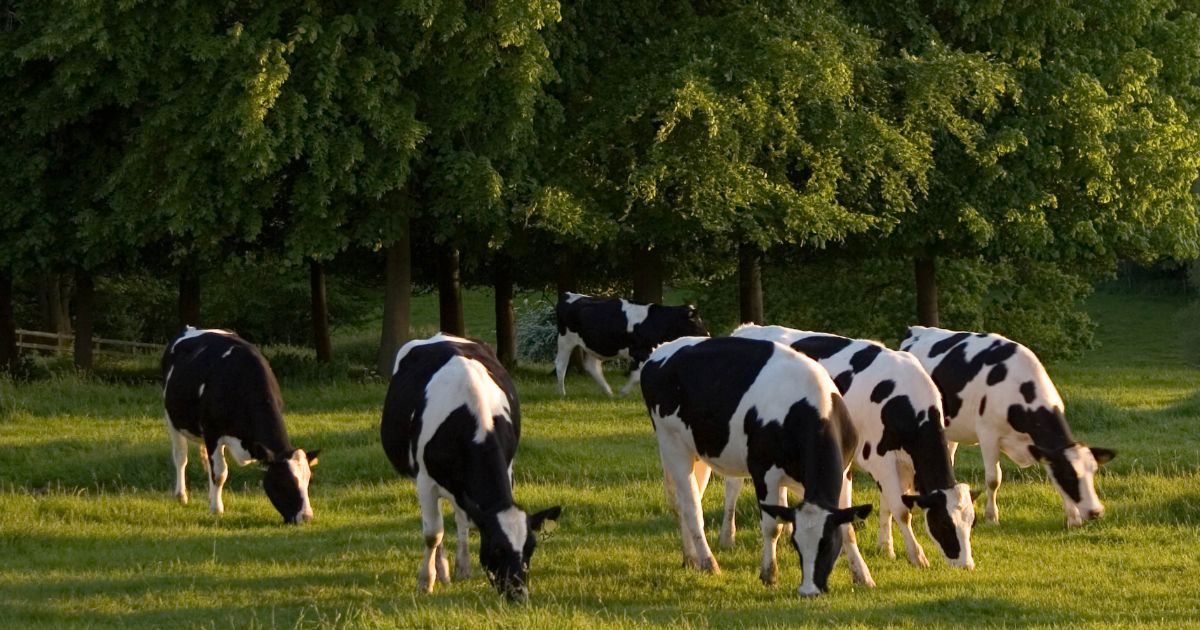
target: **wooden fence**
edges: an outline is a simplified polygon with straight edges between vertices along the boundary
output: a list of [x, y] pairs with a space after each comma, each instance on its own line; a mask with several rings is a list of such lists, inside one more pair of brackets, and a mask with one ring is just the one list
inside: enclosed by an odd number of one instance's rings
[[[73, 351], [74, 335], [17, 329], [17, 347], [57, 355], [65, 355]], [[137, 354], [158, 353], [163, 349], [163, 345], [150, 343], [108, 339], [93, 336], [93, 352], [99, 354]]]

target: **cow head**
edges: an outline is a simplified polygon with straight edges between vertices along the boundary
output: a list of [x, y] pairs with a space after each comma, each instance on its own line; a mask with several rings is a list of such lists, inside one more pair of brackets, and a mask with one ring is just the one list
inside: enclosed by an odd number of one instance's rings
[[865, 518], [871, 512], [871, 506], [866, 504], [843, 509], [828, 509], [811, 502], [802, 502], [793, 508], [759, 503], [763, 512], [777, 519], [793, 524], [791, 543], [801, 558], [802, 582], [798, 592], [805, 597], [828, 591], [828, 579], [842, 546], [842, 533], [841, 526], [857, 518]]
[[670, 318], [671, 324], [667, 335], [663, 340], [671, 340], [681, 337], [695, 336], [708, 337], [709, 333], [695, 306], [688, 304], [675, 307], [671, 307], [679, 316]]
[[309, 495], [309, 484], [312, 476], [311, 468], [317, 465], [320, 449], [309, 452], [299, 449], [284, 453], [276, 453], [264, 448], [264, 455], [261, 459], [265, 468], [263, 487], [270, 501], [281, 515], [286, 523], [296, 524], [308, 522], [314, 518]]
[[530, 515], [515, 506], [493, 513], [483, 513], [474, 504], [462, 506], [480, 531], [480, 563], [493, 586], [510, 601], [523, 602], [528, 601], [528, 572], [530, 561], [536, 547], [535, 532], [539, 532], [547, 521], [555, 521], [561, 513], [561, 508], [557, 506]]
[[905, 495], [900, 498], [909, 509], [919, 506], [926, 511], [926, 531], [937, 543], [950, 566], [973, 569], [974, 565], [970, 541], [972, 528], [975, 521], [974, 501], [980, 494], [976, 491], [971, 491], [967, 484], [961, 483], [947, 489], [939, 489], [923, 495]]
[[1098, 518], [1103, 514], [1104, 508], [1095, 490], [1094, 479], [1100, 465], [1106, 463], [1115, 457], [1115, 452], [1109, 449], [1087, 446], [1080, 443], [1073, 443], [1061, 449], [1045, 449], [1032, 444], [1028, 447], [1030, 454], [1043, 463], [1052, 481], [1063, 499], [1068, 526], [1079, 526], [1086, 519]]

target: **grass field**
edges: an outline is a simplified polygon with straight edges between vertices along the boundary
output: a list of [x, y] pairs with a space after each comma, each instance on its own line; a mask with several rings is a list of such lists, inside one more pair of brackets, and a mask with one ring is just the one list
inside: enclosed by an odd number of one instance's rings
[[[157, 386], [112, 385], [66, 377], [20, 385], [0, 383], [0, 627], [431, 627], [669, 627], [935, 625], [1049, 626], [1071, 624], [1175, 627], [1200, 624], [1200, 369], [1184, 366], [1172, 341], [1173, 316], [1182, 301], [1100, 295], [1092, 301], [1102, 347], [1071, 363], [1051, 365], [1077, 438], [1119, 451], [1097, 480], [1108, 515], [1073, 532], [1065, 529], [1060, 501], [1040, 469], [1019, 470], [1006, 460], [999, 527], [980, 523], [974, 533], [975, 572], [947, 568], [920, 525], [918, 535], [934, 566], [918, 571], [902, 559], [890, 560], [876, 552], [877, 514], [870, 515], [858, 538], [879, 587], [870, 590], [854, 587], [840, 559], [826, 596], [803, 600], [795, 594], [800, 578], [796, 552], [780, 544], [781, 585], [766, 589], [756, 579], [760, 545], [749, 491], [738, 505], [743, 529], [733, 550], [714, 545], [721, 498], [719, 483], [706, 496], [707, 522], [723, 575], [707, 576], [682, 570], [678, 530], [665, 505], [653, 433], [639, 399], [603, 400], [584, 376], [571, 377], [566, 400], [558, 399], [546, 367], [518, 372], [525, 431], [515, 467], [517, 499], [533, 510], [562, 504], [563, 518], [533, 558], [530, 604], [507, 606], [478, 573], [476, 536], [472, 538], [476, 577], [419, 597], [414, 591], [422, 544], [413, 486], [391, 471], [378, 444], [378, 419], [385, 388], [382, 382], [340, 382], [334, 386], [283, 382], [289, 427], [296, 446], [325, 448], [312, 488], [316, 522], [304, 527], [284, 527], [260, 488], [255, 468], [232, 469], [222, 518], [208, 515], [205, 486], [194, 449], [189, 469], [192, 504], [181, 506], [171, 498], [172, 469]], [[958, 464], [959, 477], [978, 489], [982, 480], [977, 447], [962, 447]], [[878, 504], [874, 484], [860, 474], [857, 499]]]

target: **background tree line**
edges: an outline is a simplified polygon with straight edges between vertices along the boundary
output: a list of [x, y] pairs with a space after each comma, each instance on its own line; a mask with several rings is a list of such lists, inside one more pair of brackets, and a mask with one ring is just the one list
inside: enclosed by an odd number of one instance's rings
[[0, 363], [14, 369], [16, 315], [76, 333], [75, 365], [91, 368], [90, 338], [97, 325], [163, 341], [188, 322], [239, 327], [266, 341], [307, 339], [321, 361], [330, 361], [329, 323], [381, 319], [376, 363], [380, 372], [409, 333], [412, 292], [436, 286], [442, 330], [463, 332], [462, 285], [492, 287], [501, 359], [515, 361], [514, 291], [518, 288], [620, 292], [644, 301], [661, 301], [664, 285], [692, 287], [706, 317], [719, 327], [762, 320], [893, 340], [913, 321], [1003, 331], [1053, 357], [1087, 346], [1091, 329], [1079, 301], [1121, 261], [1193, 260], [1200, 249], [1195, 181], [1200, 168], [1200, 25], [1195, 2], [1152, 0], [1085, 2], [829, 1], [533, 0], [372, 3], [368, 2], [57, 2], [10, 0], [0, 18]]

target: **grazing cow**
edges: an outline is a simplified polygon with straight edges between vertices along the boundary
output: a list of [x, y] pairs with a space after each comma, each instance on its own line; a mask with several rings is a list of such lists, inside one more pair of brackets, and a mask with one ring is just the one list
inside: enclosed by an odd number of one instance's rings
[[440, 333], [428, 339], [410, 341], [398, 351], [380, 422], [383, 449], [398, 473], [415, 479], [426, 549], [418, 575], [418, 590], [432, 593], [435, 580], [448, 584], [450, 576], [442, 545], [443, 527], [439, 499], [447, 498], [454, 508], [457, 534], [455, 577], [461, 579], [471, 575], [467, 542], [469, 521], [480, 530], [480, 562], [496, 590], [511, 600], [525, 601], [528, 597], [527, 570], [536, 545], [534, 533], [548, 520], [556, 520], [561, 510], [557, 506], [529, 516], [514, 503], [511, 488], [512, 463], [520, 436], [520, 409], [514, 384], [491, 350], [484, 344]]
[[[956, 481], [944, 434], [941, 397], [932, 380], [912, 354], [893, 351], [876, 342], [774, 326], [758, 326], [747, 324], [734, 331], [732, 336], [780, 342], [818, 362], [832, 376], [846, 404], [859, 440], [854, 451], [857, 466], [871, 474], [881, 488], [880, 547], [888, 557], [894, 557], [891, 519], [895, 519], [903, 537], [910, 564], [927, 568], [928, 561], [911, 528], [911, 510], [915, 505], [926, 509], [926, 528], [952, 567], [974, 568], [970, 539], [975, 517], [973, 502], [977, 495], [965, 484]], [[743, 480], [734, 476], [726, 479], [725, 518], [722, 528], [722, 544], [732, 544], [734, 533], [734, 508]], [[906, 494], [915, 489], [918, 495]]]
[[222, 490], [228, 474], [224, 453], [227, 448], [237, 463], [243, 466], [256, 461], [265, 467], [263, 485], [269, 499], [287, 523], [311, 522], [313, 515], [309, 494], [311, 468], [317, 464], [320, 449], [306, 452], [291, 445], [282, 417], [282, 400], [278, 384], [266, 360], [254, 346], [229, 331], [198, 329], [188, 326], [181, 335], [169, 344], [162, 359], [166, 423], [172, 446], [177, 475], [175, 494], [186, 505], [188, 498], [185, 476], [189, 440], [197, 442], [209, 482], [210, 511], [215, 514], [223, 514]]
[[[734, 338], [683, 337], [656, 348], [645, 365], [641, 389], [656, 433], [668, 494], [675, 496], [686, 565], [717, 574], [720, 570], [705, 537], [700, 501], [712, 469], [726, 476], [751, 477], [762, 512], [763, 553], [759, 576], [766, 585], [778, 581], [775, 549], [782, 519], [793, 525], [792, 541], [799, 554], [803, 574], [800, 595], [814, 595], [827, 590], [827, 581], [841, 547], [845, 549], [855, 582], [875, 585], [857, 547], [850, 521], [869, 515], [870, 505], [851, 506], [842, 482], [855, 440], [854, 429], [841, 397], [827, 374], [815, 362], [783, 345], [768, 341]], [[804, 500], [793, 509], [786, 506], [786, 488], [803, 494]]]
[[1094, 489], [1094, 476], [1099, 466], [1112, 459], [1116, 453], [1105, 448], [1090, 448], [1074, 440], [1065, 418], [1063, 402], [1041, 363], [1029, 349], [1000, 335], [952, 331], [936, 328], [913, 326], [900, 346], [915, 355], [929, 373], [942, 394], [947, 424], [946, 434], [952, 458], [958, 442], [980, 444], [987, 487], [986, 519], [991, 522], [999, 522], [996, 494], [1001, 481], [999, 455], [1002, 450], [1017, 466], [1026, 467], [1040, 460], [1062, 497], [1068, 526], [1079, 526], [1084, 520], [1099, 517], [1105, 510]]
[[602, 361], [620, 357], [631, 360], [629, 381], [621, 389], [621, 396], [628, 395], [640, 377], [641, 368], [653, 349], [660, 344], [684, 336], [708, 336], [707, 330], [693, 305], [669, 306], [636, 303], [621, 299], [597, 298], [573, 293], [562, 293], [556, 307], [558, 338], [556, 365], [559, 394], [565, 396], [565, 377], [571, 352], [578, 346], [582, 349], [583, 366], [608, 397], [614, 395], [602, 372]]

